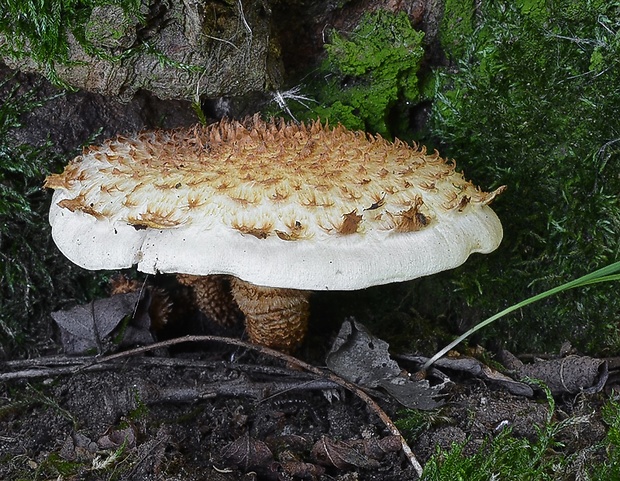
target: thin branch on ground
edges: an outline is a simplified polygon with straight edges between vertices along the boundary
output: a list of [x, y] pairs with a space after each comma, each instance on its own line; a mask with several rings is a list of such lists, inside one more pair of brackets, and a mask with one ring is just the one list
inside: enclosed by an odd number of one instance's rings
[[[192, 335], [159, 342], [101, 357], [83, 357], [70, 358], [57, 356], [0, 363], [0, 367], [18, 368], [18, 371], [0, 373], [0, 381], [39, 377], [46, 377], [106, 370], [116, 365], [119, 360], [140, 355], [152, 351], [184, 343], [218, 342], [258, 352], [263, 355], [277, 359], [310, 373], [320, 379], [300, 380], [295, 382], [278, 383], [278, 387], [283, 391], [301, 389], [332, 389], [338, 386], [350, 391], [365, 403], [370, 411], [380, 419], [392, 435], [399, 437], [403, 452], [420, 478], [422, 474], [422, 467], [404, 438], [394, 423], [382, 409], [369, 395], [356, 385], [332, 373], [316, 367], [287, 354], [259, 345], [249, 343], [238, 339], [206, 335]], [[139, 363], [196, 367], [205, 363], [183, 359], [161, 358], [135, 358]], [[207, 393], [196, 390], [188, 395], [193, 398], [200, 397], [212, 397], [221, 393], [211, 390]], [[252, 394], [259, 398], [264, 389], [262, 383], [253, 383]], [[229, 386], [222, 388], [221, 394], [242, 393]], [[247, 366], [235, 364], [240, 370], [254, 370]], [[168, 392], [173, 400], [180, 400]], [[328, 381], [321, 383], [320, 378]]]
[[189, 342], [219, 342], [256, 351], [264, 355], [278, 359], [331, 381], [348, 390], [365, 402], [370, 411], [379, 417], [391, 434], [399, 438], [403, 452], [420, 478], [422, 474], [422, 467], [404, 438], [394, 423], [376, 402], [365, 392], [354, 384], [332, 373], [320, 369], [294, 357], [264, 346], [249, 343], [238, 339], [203, 335], [192, 335], [160, 342], [147, 346], [141, 347], [99, 358], [95, 362], [99, 364], [125, 357], [141, 354], [156, 349]]

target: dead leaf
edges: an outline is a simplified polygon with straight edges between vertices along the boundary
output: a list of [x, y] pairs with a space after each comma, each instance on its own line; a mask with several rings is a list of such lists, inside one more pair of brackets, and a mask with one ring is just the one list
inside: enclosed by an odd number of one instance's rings
[[[486, 381], [491, 382], [504, 388], [512, 394], [529, 397], [534, 396], [534, 390], [526, 383], [520, 382], [489, 367], [476, 359], [465, 356], [455, 357], [457, 358], [447, 357], [439, 359], [435, 362], [431, 371], [434, 375], [440, 373], [439, 369], [448, 370], [464, 373]], [[413, 362], [421, 368], [429, 358], [421, 356], [402, 356], [403, 359]]]
[[93, 459], [99, 447], [90, 438], [78, 432], [74, 432], [66, 438], [60, 450], [60, 456], [64, 459], [70, 461], [89, 461]]
[[292, 479], [291, 476], [296, 479], [315, 479], [325, 473], [325, 469], [321, 466], [315, 464], [298, 461], [282, 461], [273, 463], [271, 471], [278, 474], [278, 479], [287, 480]]
[[[104, 346], [112, 341], [111, 336], [114, 330], [121, 326], [121, 331], [116, 343], [120, 345], [147, 344], [154, 342], [154, 338], [149, 329], [151, 323], [146, 309], [137, 310], [136, 306], [140, 298], [140, 292], [130, 292], [125, 294], [119, 294], [103, 299], [96, 300], [88, 304], [76, 306], [71, 309], [53, 312], [51, 316], [60, 328], [63, 347], [66, 353], [71, 355], [82, 354], [95, 350], [100, 353], [105, 350]], [[122, 324], [123, 320], [127, 320], [126, 324]]]
[[222, 457], [230, 464], [246, 472], [255, 469], [268, 470], [273, 461], [273, 454], [267, 445], [263, 442], [252, 438], [247, 433], [223, 448], [222, 453]]
[[579, 392], [594, 393], [603, 389], [608, 377], [608, 366], [604, 360], [585, 356], [570, 355], [564, 358], [538, 361], [531, 364], [525, 364], [516, 370], [517, 376], [538, 379], [544, 382], [554, 395], [563, 394], [574, 394]]
[[481, 364], [481, 378], [501, 386], [512, 394], [527, 397], [534, 397], [534, 391], [531, 386], [523, 382], [518, 381], [500, 372], [485, 365]]
[[387, 453], [394, 452], [399, 452], [402, 448], [402, 441], [400, 437], [395, 435], [392, 435], [381, 438], [373, 437], [363, 440], [364, 453], [368, 456], [374, 459], [381, 460]]
[[342, 325], [341, 329], [328, 354], [326, 362], [329, 369], [340, 376], [356, 384], [367, 387], [376, 388], [383, 381], [400, 375], [401, 370], [397, 363], [390, 357], [388, 350], [389, 344], [369, 333], [364, 326], [353, 320], [346, 320]]
[[129, 448], [136, 448], [136, 434], [133, 428], [130, 426], [123, 429], [113, 429], [103, 436], [98, 439], [97, 446], [101, 449], [117, 449], [122, 446]]
[[433, 386], [425, 379], [415, 381], [401, 376], [381, 381], [379, 385], [401, 404], [406, 407], [411, 409], [430, 410], [440, 407], [443, 403], [435, 400], [433, 396], [438, 396], [440, 391], [444, 388], [449, 381]]
[[326, 436], [322, 436], [320, 440], [316, 442], [312, 449], [312, 457], [320, 464], [327, 466], [332, 466], [341, 469], [345, 469], [351, 466], [370, 469], [380, 467], [378, 461], [370, 458], [356, 449], [353, 445], [340, 441], [334, 440]]
[[430, 410], [438, 407], [442, 404], [433, 399], [444, 386], [440, 385], [431, 387], [427, 380], [414, 381], [401, 371], [400, 367], [390, 356], [388, 343], [374, 336], [366, 330], [364, 326], [351, 319], [344, 322], [338, 335], [325, 361], [329, 369], [341, 377], [358, 385], [371, 388], [381, 387], [407, 408]]

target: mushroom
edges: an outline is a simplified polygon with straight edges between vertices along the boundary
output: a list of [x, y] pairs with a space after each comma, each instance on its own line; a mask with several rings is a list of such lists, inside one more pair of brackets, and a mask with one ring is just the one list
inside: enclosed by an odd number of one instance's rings
[[67, 258], [86, 269], [120, 269], [135, 265], [145, 273], [177, 273], [192, 276], [229, 275], [233, 297], [245, 315], [250, 340], [291, 352], [303, 339], [307, 326], [310, 290], [353, 290], [416, 278], [459, 266], [474, 252], [488, 253], [497, 248], [503, 235], [500, 221], [488, 205], [504, 188], [489, 193], [481, 191], [456, 171], [455, 164], [416, 146], [348, 130], [340, 125], [333, 128], [315, 121], [307, 125], [274, 121], [264, 122], [256, 116], [241, 122], [225, 120], [210, 125], [169, 131], [149, 131], [108, 140], [100, 146], [89, 146], [60, 173], [48, 176], [45, 186], [55, 190], [49, 216], [54, 241]]

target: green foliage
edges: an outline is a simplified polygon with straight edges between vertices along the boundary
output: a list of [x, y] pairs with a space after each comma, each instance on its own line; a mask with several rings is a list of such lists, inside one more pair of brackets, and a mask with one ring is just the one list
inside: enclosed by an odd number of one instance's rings
[[35, 473], [28, 473], [28, 466], [24, 466], [23, 470], [28, 477], [22, 478], [35, 480], [54, 479], [104, 479], [108, 481], [115, 481], [121, 479], [126, 479], [126, 474], [135, 464], [135, 453], [131, 453], [127, 448], [126, 443], [124, 443], [114, 451], [110, 450], [101, 451], [91, 459], [87, 456], [77, 456], [75, 460], [68, 460], [56, 453], [51, 453], [37, 463], [32, 463], [37, 465]]
[[602, 414], [603, 420], [608, 426], [605, 443], [607, 458], [606, 462], [602, 463], [594, 468], [593, 472], [591, 477], [592, 481], [603, 481], [620, 479], [620, 404], [617, 399], [612, 398], [602, 407]]
[[[455, 51], [447, 54], [456, 64], [437, 73], [436, 94], [430, 127], [434, 137], [445, 143], [441, 153], [455, 158], [469, 177], [489, 189], [505, 183], [510, 188], [493, 206], [505, 225], [505, 239], [498, 253], [466, 264], [467, 275], [459, 275], [458, 287], [464, 300], [484, 311], [476, 313], [478, 318], [617, 260], [620, 249], [620, 134], [615, 120], [620, 112], [620, 71], [618, 64], [620, 57], [620, 3], [590, 0], [586, 2], [522, 0], [518, 2], [482, 2], [475, 30], [470, 34], [465, 31]], [[567, 338], [587, 351], [600, 351], [618, 340], [618, 326], [613, 322], [620, 310], [620, 300], [609, 287], [589, 287], [551, 299], [485, 332], [487, 336], [503, 339], [509, 347], [518, 350], [553, 349]]]
[[47, 74], [58, 82], [58, 78], [54, 74], [54, 65], [58, 62], [62, 63], [68, 61], [69, 47], [67, 37], [68, 32], [72, 32], [77, 40], [85, 44], [84, 27], [94, 7], [104, 5], [119, 5], [129, 14], [139, 16], [141, 0], [0, 0], [0, 33], [6, 36], [11, 41], [0, 45], [0, 53], [17, 58], [30, 55], [38, 64], [46, 66]]
[[49, 171], [49, 164], [42, 154], [47, 146], [38, 148], [27, 145], [12, 145], [8, 137], [12, 130], [19, 127], [19, 117], [22, 112], [32, 109], [39, 105], [32, 92], [22, 95], [17, 95], [17, 87], [6, 92], [7, 82], [2, 85], [4, 92], [2, 106], [0, 111], [0, 326], [5, 334], [12, 334], [16, 319], [22, 320], [32, 310], [31, 295], [33, 290], [44, 289], [54, 284], [42, 264], [42, 259], [37, 253], [41, 246], [31, 242], [30, 236], [42, 226], [42, 218], [36, 208], [42, 204], [43, 193], [40, 187], [44, 175]]
[[605, 462], [593, 463], [590, 476], [591, 481], [606, 481], [612, 479], [620, 479], [620, 403], [617, 398], [610, 398], [603, 406], [601, 413], [604, 423], [607, 424], [607, 433], [603, 442], [603, 447], [605, 451]]
[[[425, 465], [422, 479], [426, 481], [461, 480], [465, 481], [512, 480], [562, 480], [589, 479], [593, 481], [620, 480], [620, 403], [615, 397], [609, 400], [601, 407], [602, 419], [608, 426], [606, 437], [599, 442], [583, 443], [581, 448], [571, 450], [560, 441], [573, 438], [575, 425], [590, 423], [592, 414], [563, 416], [561, 422], [556, 415], [556, 403], [548, 387], [540, 381], [528, 379], [528, 383], [535, 385], [543, 392], [548, 406], [547, 416], [542, 425], [536, 427], [536, 434], [532, 438], [516, 437], [509, 428], [495, 435], [490, 434], [485, 443], [479, 445], [469, 442], [455, 443], [448, 449], [438, 449]], [[395, 422], [400, 431], [410, 440], [415, 439], [420, 433], [437, 425], [451, 422], [437, 411], [432, 412], [407, 409], [400, 411]]]
[[407, 104], [421, 100], [417, 75], [424, 52], [421, 44], [424, 34], [413, 29], [406, 14], [379, 11], [365, 15], [356, 29], [349, 36], [333, 31], [329, 42], [326, 46], [327, 57], [320, 68], [316, 83], [310, 87], [309, 96], [317, 100], [317, 106], [310, 105], [311, 109], [298, 115], [303, 118], [314, 118], [318, 116], [333, 123], [339, 122], [352, 129], [360, 129], [390, 137], [394, 134], [394, 126], [398, 127], [398, 116], [404, 116]]
[[439, 424], [450, 424], [452, 420], [442, 415], [440, 410], [426, 411], [414, 409], [405, 409], [398, 412], [398, 417], [394, 422], [401, 433], [409, 440], [413, 440], [422, 433]]
[[[138, 391], [134, 391], [135, 408], [128, 413], [127, 418], [130, 422], [138, 422], [144, 420], [148, 416], [150, 412], [148, 407], [142, 399]], [[120, 425], [124, 428], [123, 424]]]
[[620, 402], [616, 399], [611, 398], [602, 409], [601, 413], [603, 420], [608, 426], [607, 438], [611, 445], [613, 445], [616, 449], [620, 447]]
[[460, 58], [464, 52], [466, 39], [472, 35], [474, 31], [474, 26], [475, 0], [445, 0], [444, 9], [444, 13], [439, 31], [440, 39], [442, 45], [445, 51], [453, 58]]
[[21, 126], [20, 115], [37, 107], [42, 103], [32, 91], [21, 93], [19, 87], [9, 87], [10, 79], [0, 84], [0, 345], [8, 349], [9, 344], [20, 344], [25, 346], [34, 323], [52, 307], [74, 297], [84, 299], [86, 290], [96, 285], [95, 276], [73, 268], [57, 251], [51, 239], [47, 218], [50, 196], [42, 187], [45, 175], [58, 165], [64, 164], [65, 160], [51, 153], [49, 140], [40, 146], [33, 146], [12, 140], [12, 133]]
[[552, 452], [551, 448], [559, 446], [559, 443], [545, 433], [534, 442], [512, 436], [510, 430], [504, 430], [496, 437], [490, 440], [476, 453], [470, 456], [464, 454], [466, 444], [456, 444], [447, 452], [438, 451], [424, 467], [423, 477], [425, 481], [461, 480], [474, 481], [486, 481], [493, 479], [505, 481], [536, 480], [552, 480], [565, 479], [558, 475], [564, 467], [567, 459], [561, 454]]
[[72, 476], [84, 471], [84, 461], [71, 461], [65, 459], [56, 453], [51, 453], [37, 468], [37, 475], [43, 477], [44, 474], [49, 474], [58, 476], [59, 478]]
[[[588, 416], [572, 416], [557, 422], [555, 415], [555, 402], [548, 388], [542, 382], [528, 380], [541, 388], [549, 405], [548, 415], [543, 425], [536, 428], [536, 435], [533, 440], [514, 436], [510, 429], [505, 429], [496, 436], [488, 438], [484, 444], [478, 447], [474, 453], [466, 454], [472, 448], [466, 443], [454, 443], [449, 451], [438, 449], [425, 466], [422, 478], [426, 481], [443, 480], [483, 481], [494, 480], [510, 481], [531, 480], [547, 480], [552, 481], [581, 479], [604, 480], [619, 479], [614, 451], [617, 447], [618, 438], [614, 439], [611, 428], [605, 441], [571, 453], [559, 439], [575, 436], [566, 432], [575, 425], [589, 421]], [[603, 410], [608, 410], [610, 422], [617, 426], [620, 413], [619, 405], [612, 401]], [[601, 455], [607, 449], [607, 458]], [[589, 463], [583, 463], [582, 459], [589, 459]], [[595, 458], [599, 462], [592, 462]]]

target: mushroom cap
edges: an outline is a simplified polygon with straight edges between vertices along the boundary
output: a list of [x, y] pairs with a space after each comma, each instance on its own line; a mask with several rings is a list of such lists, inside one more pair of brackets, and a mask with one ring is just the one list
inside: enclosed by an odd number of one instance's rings
[[459, 266], [474, 252], [487, 253], [497, 248], [502, 238], [502, 224], [488, 205], [503, 189], [484, 193], [456, 171], [454, 163], [399, 141], [392, 142], [338, 126], [332, 129], [317, 122], [306, 126], [275, 121], [265, 122], [255, 117], [242, 122], [224, 120], [211, 126], [169, 131], [150, 131], [106, 141], [102, 146], [88, 148], [60, 173], [49, 176], [45, 186], [55, 189], [49, 215], [54, 241], [66, 257], [86, 269], [119, 269], [136, 265], [143, 273], [168, 272], [198, 275], [228, 274], [262, 286], [315, 290], [350, 290], [416, 278]]

